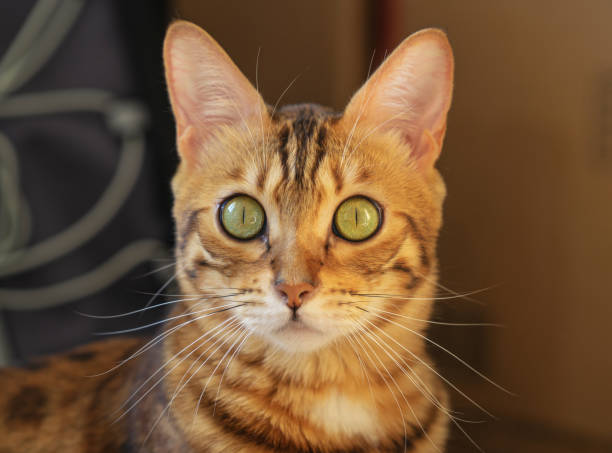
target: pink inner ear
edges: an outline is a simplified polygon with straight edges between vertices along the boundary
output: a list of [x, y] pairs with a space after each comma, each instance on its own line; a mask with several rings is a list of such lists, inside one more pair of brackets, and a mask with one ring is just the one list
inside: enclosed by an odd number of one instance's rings
[[412, 148], [411, 156], [415, 158], [420, 166], [433, 165], [439, 154], [446, 126], [446, 116], [451, 102], [453, 63], [452, 52], [445, 36], [440, 30], [424, 30], [407, 38], [389, 57], [353, 98], [346, 110], [345, 116], [355, 119], [361, 113], [362, 120], [370, 128], [377, 128], [381, 131], [394, 131]]
[[177, 123], [177, 134], [180, 141], [184, 134], [189, 131], [189, 141], [204, 142], [224, 125], [247, 123], [255, 116], [263, 115], [266, 111], [263, 101], [255, 89], [218, 44], [205, 32], [195, 25], [184, 22], [179, 22], [172, 25], [167, 34], [164, 49], [166, 72], [171, 101]]

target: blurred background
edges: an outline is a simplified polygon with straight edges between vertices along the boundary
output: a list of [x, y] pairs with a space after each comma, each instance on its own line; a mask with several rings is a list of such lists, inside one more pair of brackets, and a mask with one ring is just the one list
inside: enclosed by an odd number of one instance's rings
[[[449, 187], [440, 242], [441, 283], [458, 292], [487, 289], [472, 298], [439, 302], [435, 318], [448, 322], [498, 322], [503, 328], [437, 326], [432, 338], [517, 395], [507, 395], [434, 346], [431, 351], [445, 376], [500, 419], [491, 420], [458, 394], [453, 405], [468, 418], [485, 421], [463, 427], [486, 452], [611, 452], [612, 444], [612, 196], [612, 4], [609, 0], [516, 2], [418, 0], [312, 0], [308, 2], [213, 0], [146, 1], [142, 0], [6, 0], [0, 3], [0, 330], [2, 363], [18, 363], [95, 339], [94, 332], [132, 329], [161, 319], [155, 309], [136, 319], [98, 320], [77, 313], [113, 314], [141, 308], [157, 293], [173, 292], [169, 179], [176, 165], [173, 125], [163, 80], [161, 45], [166, 24], [173, 18], [193, 20], [213, 35], [253, 83], [259, 51], [259, 89], [272, 105], [291, 83], [280, 103], [315, 102], [341, 109], [366, 78], [371, 59], [374, 66], [407, 35], [425, 27], [440, 27], [448, 33], [456, 57], [456, 82], [445, 147], [438, 165]], [[477, 451], [457, 429], [449, 441], [449, 452]]]

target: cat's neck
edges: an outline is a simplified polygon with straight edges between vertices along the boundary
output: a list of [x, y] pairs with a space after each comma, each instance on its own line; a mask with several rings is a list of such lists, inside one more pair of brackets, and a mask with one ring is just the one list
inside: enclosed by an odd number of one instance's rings
[[[259, 445], [270, 445], [270, 451], [276, 451], [279, 444], [285, 451], [305, 451], [303, 445], [329, 448], [364, 443], [375, 445], [389, 440], [401, 444], [405, 435], [418, 440], [433, 426], [439, 424], [440, 414], [433, 401], [445, 401], [445, 393], [430, 371], [431, 367], [422, 350], [417, 361], [415, 352], [393, 355], [386, 348], [358, 337], [308, 353], [292, 353], [272, 346], [264, 340], [253, 335], [244, 341], [232, 339], [222, 346], [223, 341], [213, 340], [199, 348], [198, 338], [223, 321], [218, 320], [209, 325], [173, 330], [179, 323], [167, 325], [163, 349], [149, 352], [150, 363], [140, 375], [145, 379], [156, 370], [162, 368], [163, 381], [148, 397], [147, 409], [142, 409], [138, 425], [139, 439], [144, 439], [150, 431], [153, 444], [172, 445], [172, 451], [188, 451], [187, 446], [207, 445], [206, 434], [222, 429], [227, 437], [243, 443], [255, 442]], [[413, 343], [414, 350], [418, 352], [420, 343]], [[290, 426], [301, 426], [295, 433]]]

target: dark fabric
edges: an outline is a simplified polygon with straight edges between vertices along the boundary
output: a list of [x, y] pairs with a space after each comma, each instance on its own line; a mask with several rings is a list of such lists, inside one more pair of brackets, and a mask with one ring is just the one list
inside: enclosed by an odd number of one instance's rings
[[[0, 288], [34, 288], [63, 281], [93, 269], [128, 244], [141, 238], [159, 238], [171, 248], [171, 236], [169, 178], [176, 165], [172, 143], [173, 129], [163, 81], [161, 51], [165, 20], [165, 2], [140, 0], [120, 1], [91, 1], [87, 2], [78, 19], [55, 54], [35, 77], [18, 91], [23, 93], [72, 88], [95, 88], [111, 91], [120, 99], [137, 99], [148, 108], [150, 120], [147, 132], [146, 160], [138, 181], [127, 202], [98, 236], [70, 254], [36, 269], [0, 280]], [[63, 230], [88, 211], [107, 186], [115, 170], [120, 153], [120, 139], [109, 130], [104, 117], [94, 113], [63, 113], [15, 119], [0, 119], [0, 129], [14, 144], [18, 154], [22, 189], [31, 208], [33, 228], [30, 243], [35, 243]], [[91, 332], [121, 329], [147, 324], [160, 318], [160, 310], [153, 310], [139, 316], [109, 320], [94, 320], [77, 315], [76, 311], [97, 314], [120, 313], [142, 308], [151, 297], [141, 292], [155, 292], [163, 283], [156, 274], [140, 278], [135, 277], [169, 262], [140, 265], [110, 287], [86, 298], [63, 306], [37, 311], [5, 311], [3, 315], [14, 359], [19, 362], [38, 355], [59, 351], [95, 339]], [[0, 1], [0, 54], [4, 52], [35, 2], [31, 0]]]

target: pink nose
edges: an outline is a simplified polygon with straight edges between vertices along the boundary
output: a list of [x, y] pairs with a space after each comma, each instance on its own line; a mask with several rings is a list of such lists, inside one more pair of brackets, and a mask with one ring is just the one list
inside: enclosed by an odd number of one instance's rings
[[276, 285], [276, 288], [286, 299], [287, 306], [295, 311], [303, 304], [305, 297], [309, 294], [314, 291], [315, 288], [310, 284], [306, 283], [292, 284], [283, 283]]

